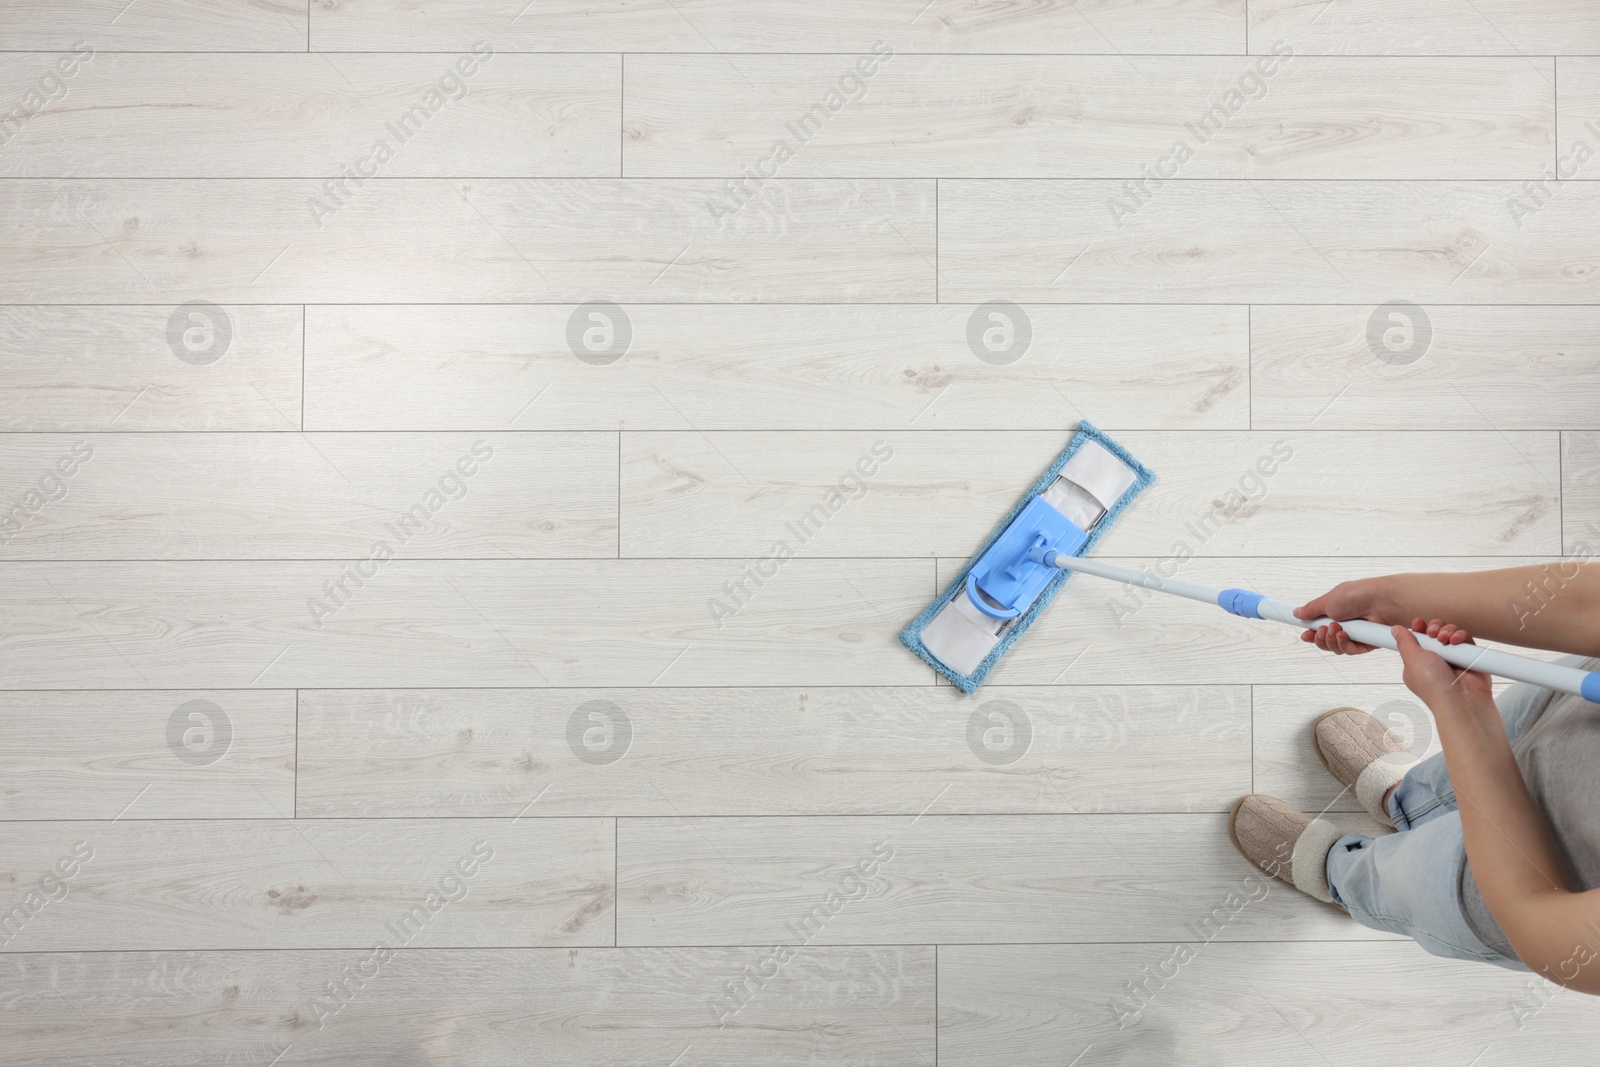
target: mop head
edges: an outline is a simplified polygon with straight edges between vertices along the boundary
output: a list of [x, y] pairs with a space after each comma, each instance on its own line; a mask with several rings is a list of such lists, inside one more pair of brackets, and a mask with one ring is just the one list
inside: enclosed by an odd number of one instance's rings
[[1055, 597], [1071, 572], [1036, 563], [1042, 553], [1085, 556], [1134, 498], [1154, 481], [1154, 474], [1098, 429], [1084, 420], [1069, 444], [985, 541], [979, 551], [936, 600], [900, 633], [902, 643], [965, 693], [973, 693], [1014, 642]]

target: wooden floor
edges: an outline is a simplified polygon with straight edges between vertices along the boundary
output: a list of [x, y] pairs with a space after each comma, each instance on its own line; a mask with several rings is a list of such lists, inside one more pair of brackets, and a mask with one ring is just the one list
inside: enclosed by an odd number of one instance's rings
[[1367, 572], [1480, 568], [1595, 553], [1600, 525], [1600, 5], [1579, 0], [1082, 0], [1009, 5], [935, 0], [10, 0], [0, 7], [0, 998], [0, 1063], [15, 1065], [930, 1065], [1515, 1065], [1593, 1062], [1600, 1003], [1499, 969], [1443, 961], [1251, 874], [1224, 832], [1231, 800], [1255, 788], [1365, 825], [1313, 756], [1308, 723], [1341, 703], [1380, 711], [1429, 751], [1438, 744], [1388, 656], [1338, 661], [1225, 615], [1077, 579], [974, 699], [958, 696], [895, 640], [1085, 418], [1110, 431], [1160, 477], [1102, 544], [1100, 555], [1299, 599]]

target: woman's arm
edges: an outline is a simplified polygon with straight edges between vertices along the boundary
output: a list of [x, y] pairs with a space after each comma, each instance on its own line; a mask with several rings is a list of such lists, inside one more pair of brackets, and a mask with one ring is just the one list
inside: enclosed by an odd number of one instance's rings
[[1409, 631], [1398, 625], [1392, 629], [1405, 665], [1404, 681], [1434, 712], [1449, 774], [1458, 799], [1466, 852], [1475, 881], [1492, 915], [1523, 962], [1556, 983], [1581, 992], [1600, 995], [1600, 890], [1573, 892], [1551, 834], [1534, 804], [1517, 765], [1485, 674], [1457, 670], [1436, 654], [1423, 650]]
[[[1520, 646], [1600, 658], [1600, 564], [1566, 560], [1531, 566], [1470, 573], [1415, 573], [1391, 575], [1343, 583], [1295, 611], [1296, 618], [1309, 619], [1324, 615], [1339, 619], [1362, 618], [1390, 625], [1404, 624], [1415, 618], [1445, 619], [1478, 637]], [[1354, 655], [1372, 649], [1350, 639], [1340, 627], [1326, 627], [1302, 636], [1325, 650]]]

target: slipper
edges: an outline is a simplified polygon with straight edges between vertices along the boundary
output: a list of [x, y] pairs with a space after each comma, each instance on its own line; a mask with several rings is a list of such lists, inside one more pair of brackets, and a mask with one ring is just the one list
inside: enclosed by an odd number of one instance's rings
[[1394, 825], [1383, 802], [1388, 790], [1401, 781], [1409, 770], [1419, 762], [1396, 732], [1372, 715], [1353, 707], [1342, 707], [1323, 714], [1313, 723], [1313, 741], [1319, 758], [1333, 777], [1352, 791], [1365, 810], [1375, 819], [1387, 826]]
[[1230, 811], [1229, 833], [1237, 850], [1255, 866], [1301, 891], [1340, 910], [1346, 910], [1334, 902], [1326, 875], [1326, 856], [1345, 831], [1325, 819], [1308, 817], [1284, 800], [1264, 794], [1249, 794], [1237, 800]]

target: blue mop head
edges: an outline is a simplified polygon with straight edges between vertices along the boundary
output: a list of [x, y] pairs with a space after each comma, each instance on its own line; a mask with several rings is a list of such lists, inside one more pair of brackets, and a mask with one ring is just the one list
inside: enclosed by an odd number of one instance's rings
[[[1051, 602], [1070, 576], [1069, 571], [1037, 567], [1017, 567], [1025, 541], [1047, 542], [1060, 553], [1085, 556], [1132, 501], [1155, 480], [1153, 473], [1097, 428], [1084, 420], [1066, 448], [997, 526], [942, 594], [899, 634], [903, 644], [968, 695], [980, 687], [997, 662]], [[1102, 465], [1094, 487], [1069, 484], [1062, 471], [1089, 441]], [[976, 665], [964, 670], [948, 664], [923, 640], [930, 624], [941, 618], [941, 639], [947, 659], [975, 658], [991, 642], [995, 643]], [[1104, 512], [1085, 532], [1051, 504], [1082, 514]], [[985, 590], [1003, 586], [1011, 595], [1001, 604], [969, 587], [969, 575], [974, 587], [982, 577]], [[1126, 470], [1105, 470], [1110, 456]], [[952, 656], [951, 635], [964, 647]], [[1114, 499], [1093, 499], [1095, 491]]]

